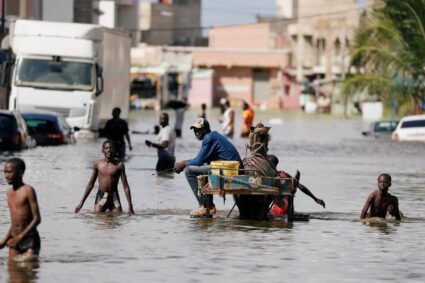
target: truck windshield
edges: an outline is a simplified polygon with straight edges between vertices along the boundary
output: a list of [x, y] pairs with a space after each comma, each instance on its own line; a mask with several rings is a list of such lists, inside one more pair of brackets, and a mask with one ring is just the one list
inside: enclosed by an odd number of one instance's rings
[[65, 89], [76, 90], [92, 90], [94, 86], [94, 79], [93, 81], [94, 74], [93, 63], [75, 62], [56, 60], [37, 59], [29, 58], [23, 58], [19, 65], [16, 77], [16, 85], [21, 86], [29, 86], [37, 88]]

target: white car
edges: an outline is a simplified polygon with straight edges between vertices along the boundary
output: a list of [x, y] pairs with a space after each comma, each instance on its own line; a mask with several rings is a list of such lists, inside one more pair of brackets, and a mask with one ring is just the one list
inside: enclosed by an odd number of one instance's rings
[[411, 116], [407, 116], [401, 119], [397, 127], [392, 135], [392, 140], [401, 141], [414, 141], [425, 142], [425, 115], [415, 115]]

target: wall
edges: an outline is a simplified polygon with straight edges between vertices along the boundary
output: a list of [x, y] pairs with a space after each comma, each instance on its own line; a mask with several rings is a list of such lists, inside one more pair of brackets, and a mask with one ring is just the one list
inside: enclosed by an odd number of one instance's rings
[[242, 100], [251, 101], [252, 99], [252, 68], [246, 67], [236, 67], [232, 68], [220, 67], [214, 67], [214, 100], [213, 102], [215, 106], [219, 105], [219, 100], [223, 97], [228, 98], [232, 104], [239, 104]]
[[209, 39], [209, 47], [218, 48], [231, 48], [254, 49], [266, 49], [271, 48], [272, 40], [270, 36], [270, 25], [267, 23], [254, 23], [256, 24], [251, 24], [220, 27], [220, 26], [214, 28], [210, 30]]
[[200, 107], [201, 104], [204, 103], [208, 106], [206, 107], [211, 109], [213, 101], [213, 70], [201, 70], [199, 71], [194, 71], [192, 74], [191, 83], [191, 87], [189, 91], [188, 100], [192, 107]]
[[42, 11], [42, 15], [43, 21], [65, 22], [70, 23], [74, 21], [74, 0], [43, 0]]

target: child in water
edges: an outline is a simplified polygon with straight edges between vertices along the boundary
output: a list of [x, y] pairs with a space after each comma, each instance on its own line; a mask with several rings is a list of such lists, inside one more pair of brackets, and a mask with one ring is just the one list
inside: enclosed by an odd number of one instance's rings
[[86, 188], [85, 192], [81, 201], [75, 209], [75, 213], [79, 212], [88, 196], [93, 188], [97, 178], [100, 186], [97, 194], [94, 208], [94, 212], [105, 212], [108, 210], [115, 212], [122, 212], [122, 209], [118, 193], [118, 184], [120, 177], [122, 182], [124, 191], [128, 202], [129, 215], [134, 214], [131, 198], [130, 189], [127, 180], [124, 163], [114, 158], [115, 154], [115, 147], [112, 141], [104, 141], [102, 148], [102, 152], [105, 158], [102, 160], [98, 160], [94, 161], [93, 170], [92, 175]]
[[370, 207], [370, 217], [374, 217], [385, 218], [389, 215], [396, 218], [396, 220], [401, 220], [401, 214], [399, 210], [398, 201], [397, 197], [394, 196], [387, 192], [391, 184], [391, 176], [388, 174], [381, 174], [378, 178], [378, 189], [371, 193], [366, 201], [362, 210], [360, 218], [364, 220]]
[[0, 243], [0, 249], [9, 246], [9, 260], [15, 259], [18, 256], [22, 256], [22, 260], [25, 261], [36, 259], [39, 254], [41, 243], [40, 237], [36, 227], [41, 223], [41, 218], [35, 190], [32, 186], [23, 183], [23, 177], [26, 167], [24, 161], [18, 158], [12, 158], [5, 163], [4, 170], [5, 178], [8, 184], [13, 186], [7, 191], [7, 197], [11, 220], [11, 226], [5, 237]]

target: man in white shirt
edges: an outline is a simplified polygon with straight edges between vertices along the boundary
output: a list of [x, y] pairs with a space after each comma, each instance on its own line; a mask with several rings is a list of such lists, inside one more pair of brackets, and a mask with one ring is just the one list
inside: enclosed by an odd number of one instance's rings
[[235, 116], [233, 108], [231, 108], [230, 104], [231, 103], [227, 100], [225, 104], [225, 111], [223, 115], [222, 124], [222, 129], [225, 136], [229, 138], [233, 138], [234, 132], [234, 122]]
[[162, 112], [159, 118], [159, 123], [161, 127], [160, 131], [157, 137], [157, 143], [154, 143], [148, 140], [145, 141], [146, 145], [150, 147], [151, 146], [158, 149], [158, 161], [156, 167], [156, 171], [160, 172], [168, 170], [174, 168], [175, 160], [174, 150], [175, 148], [175, 141], [176, 137], [175, 132], [169, 125], [169, 116], [166, 112]]

